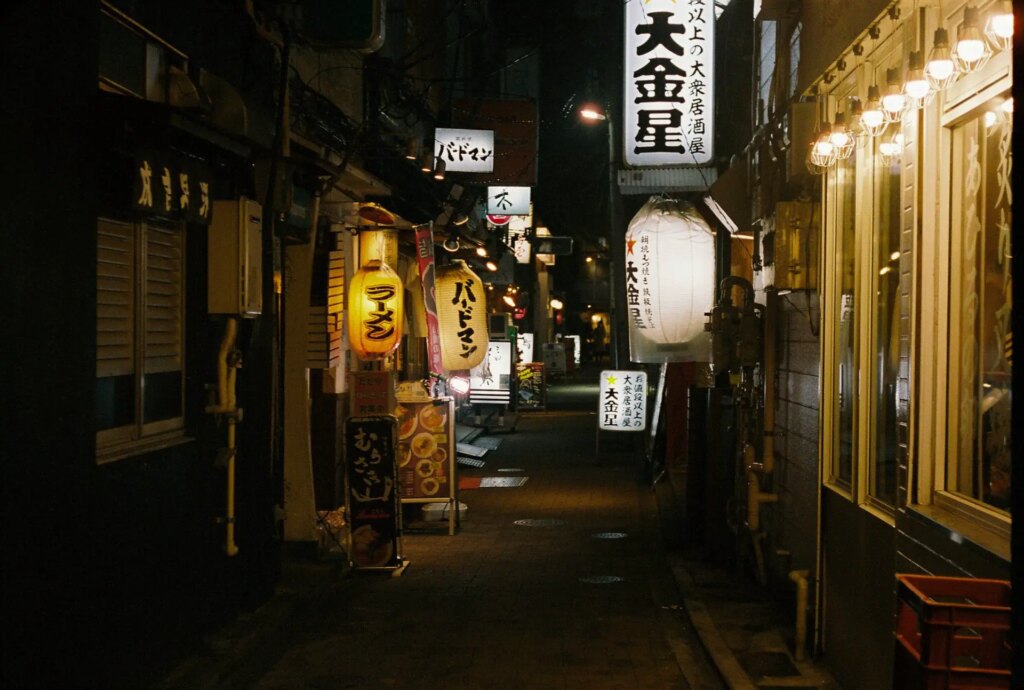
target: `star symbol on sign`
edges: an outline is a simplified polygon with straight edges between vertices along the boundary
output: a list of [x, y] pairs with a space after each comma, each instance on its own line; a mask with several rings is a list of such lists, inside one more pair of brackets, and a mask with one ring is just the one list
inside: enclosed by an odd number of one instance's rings
[[627, 240], [627, 254], [632, 254], [633, 252], [634, 245], [636, 244], [636, 240], [632, 239], [628, 239], [630, 240]]
[[612, 376], [608, 376], [606, 380], [609, 385], [614, 385], [617, 381], [616, 377]]

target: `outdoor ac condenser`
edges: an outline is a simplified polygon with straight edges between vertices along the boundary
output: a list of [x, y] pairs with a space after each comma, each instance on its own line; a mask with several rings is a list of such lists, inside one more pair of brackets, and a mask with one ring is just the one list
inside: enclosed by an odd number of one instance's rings
[[260, 204], [244, 196], [236, 200], [214, 201], [212, 221], [208, 231], [208, 311], [212, 314], [226, 314], [244, 317], [255, 317], [262, 313], [262, 208]]

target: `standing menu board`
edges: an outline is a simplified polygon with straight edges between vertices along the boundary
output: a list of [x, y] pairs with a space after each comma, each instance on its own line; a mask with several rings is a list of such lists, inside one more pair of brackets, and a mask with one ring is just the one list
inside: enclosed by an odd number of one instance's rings
[[521, 362], [516, 364], [517, 384], [517, 404], [519, 409], [544, 409], [546, 405], [545, 369], [543, 362]]
[[[398, 419], [398, 488], [402, 503], [420, 503], [447, 502], [453, 508], [456, 496], [453, 399], [449, 397], [422, 400], [399, 396], [396, 411]], [[458, 510], [449, 510], [450, 533], [453, 534]]]
[[400, 517], [396, 459], [397, 423], [393, 416], [351, 417], [345, 422], [345, 454], [346, 462], [345, 483], [346, 509], [350, 530], [349, 560], [353, 568], [397, 568], [403, 566], [400, 551]]

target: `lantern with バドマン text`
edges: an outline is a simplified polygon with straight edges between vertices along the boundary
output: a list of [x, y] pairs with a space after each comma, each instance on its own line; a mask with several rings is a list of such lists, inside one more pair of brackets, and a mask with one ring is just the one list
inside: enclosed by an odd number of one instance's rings
[[625, 238], [626, 248], [624, 280], [631, 360], [640, 363], [710, 361], [710, 339], [704, 328], [706, 315], [714, 307], [715, 269], [715, 242], [712, 230], [691, 204], [663, 198], [651, 198], [630, 221]]
[[383, 359], [395, 351], [401, 340], [403, 319], [403, 286], [399, 276], [390, 268], [376, 259], [361, 267], [352, 280], [349, 291], [347, 323], [350, 343], [353, 350], [360, 359], [367, 360]]
[[446, 371], [471, 369], [482, 361], [487, 354], [488, 335], [486, 288], [478, 276], [462, 260], [455, 260], [451, 264], [436, 268], [436, 297], [441, 345], [442, 363]]

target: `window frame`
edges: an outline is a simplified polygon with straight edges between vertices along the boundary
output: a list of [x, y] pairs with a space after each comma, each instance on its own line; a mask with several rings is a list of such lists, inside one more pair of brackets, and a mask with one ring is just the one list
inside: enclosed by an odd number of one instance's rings
[[[187, 441], [185, 420], [187, 281], [186, 261], [187, 235], [185, 222], [159, 218], [148, 219], [102, 216], [97, 218], [97, 242], [101, 224], [106, 223], [130, 228], [132, 248], [131, 284], [132, 300], [131, 344], [131, 373], [133, 393], [133, 418], [130, 424], [95, 431], [97, 464], [103, 464]], [[152, 227], [175, 232], [180, 237], [179, 256], [178, 343], [180, 362], [180, 388], [178, 404], [179, 415], [150, 422], [145, 421], [144, 378], [146, 374], [147, 282], [149, 278], [148, 259], [149, 231]]]
[[[854, 360], [856, 364], [852, 465], [849, 483], [838, 475], [838, 377], [837, 352], [841, 290], [840, 267], [841, 219], [833, 168], [826, 172], [822, 189], [824, 246], [829, 248], [822, 252], [822, 302], [823, 306], [822, 359], [822, 449], [825, 454], [823, 486], [891, 525], [895, 525], [895, 515], [900, 506], [899, 485], [891, 505], [871, 493], [871, 473], [875, 462], [876, 404], [872, 382], [878, 374], [874, 353], [878, 299], [874, 289], [873, 274], [877, 258], [876, 217], [878, 138], [866, 146], [859, 146], [853, 154], [856, 158], [854, 197], [855, 228], [854, 233]], [[849, 96], [865, 98], [874, 73], [884, 74], [886, 64], [899, 62], [903, 56], [905, 29], [899, 25], [880, 41], [867, 60], [854, 68], [848, 76], [830, 91], [829, 115], [833, 119], [839, 103], [845, 111]], [[890, 138], [903, 124], [893, 123], [882, 136]], [[896, 233], [902, 231], [904, 208], [897, 223]], [[904, 182], [901, 175], [901, 195]]]
[[[924, 204], [935, 203], [936, 212], [925, 217], [919, 235], [922, 269], [916, 281], [921, 297], [919, 321], [922, 333], [916, 334], [913, 347], [922, 376], [918, 380], [931, 378], [934, 382], [914, 395], [918, 427], [917, 440], [919, 462], [916, 468], [918, 490], [911, 507], [1004, 557], [1009, 558], [1009, 542], [1012, 519], [1010, 514], [948, 488], [948, 474], [956, 461], [956, 420], [952, 418], [958, 367], [954, 344], [959, 342], [959, 326], [953, 317], [959, 300], [954, 284], [959, 284], [958, 268], [954, 261], [954, 232], [953, 155], [953, 128], [970, 119], [989, 101], [1012, 90], [1011, 54], [1004, 51], [993, 56], [985, 67], [963, 78], [948, 89], [942, 102], [931, 106], [925, 136], [939, 144], [933, 148], [930, 162], [939, 168], [938, 180], [926, 181]], [[936, 339], [930, 341], [949, 343], [945, 348], [928, 347], [929, 335]], [[930, 318], [935, 322], [934, 330], [926, 328]], [[931, 398], [925, 397], [933, 389]]]

